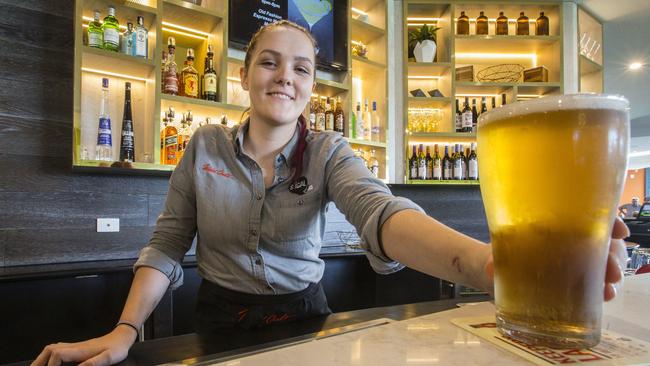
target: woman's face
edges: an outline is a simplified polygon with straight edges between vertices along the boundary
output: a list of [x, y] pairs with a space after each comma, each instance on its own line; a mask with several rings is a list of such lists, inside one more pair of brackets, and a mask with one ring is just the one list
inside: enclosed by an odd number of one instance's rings
[[314, 49], [311, 42], [306, 35], [298, 30], [287, 27], [277, 27], [266, 31], [258, 38], [247, 73], [244, 69], [240, 71], [243, 89], [249, 91], [251, 103], [251, 116], [261, 121], [277, 126], [295, 123], [298, 117], [304, 110], [309, 100], [314, 87], [314, 76], [315, 70]]

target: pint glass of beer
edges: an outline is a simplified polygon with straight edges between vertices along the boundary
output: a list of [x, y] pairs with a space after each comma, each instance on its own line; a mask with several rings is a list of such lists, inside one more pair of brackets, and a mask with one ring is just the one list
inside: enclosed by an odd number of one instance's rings
[[583, 348], [596, 345], [600, 339], [604, 284], [608, 248], [617, 206], [623, 187], [626, 169], [629, 139], [629, 104], [623, 97], [585, 94], [544, 97], [534, 101], [513, 103], [480, 116], [478, 127], [478, 146], [480, 185], [491, 238], [494, 261], [496, 320], [499, 331], [503, 334], [526, 343], [557, 348]]

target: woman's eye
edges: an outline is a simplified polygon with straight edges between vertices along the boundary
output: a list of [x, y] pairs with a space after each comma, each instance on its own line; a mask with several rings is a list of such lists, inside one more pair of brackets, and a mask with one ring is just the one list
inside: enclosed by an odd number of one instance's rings
[[271, 61], [263, 61], [261, 64], [265, 66], [275, 66], [275, 63]]
[[298, 71], [305, 74], [310, 74], [310, 70], [300, 67], [302, 68], [297, 68]]

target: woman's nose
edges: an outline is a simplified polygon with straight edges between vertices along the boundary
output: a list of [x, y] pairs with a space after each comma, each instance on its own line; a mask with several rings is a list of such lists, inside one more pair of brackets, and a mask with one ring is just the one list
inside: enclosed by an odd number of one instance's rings
[[281, 67], [278, 67], [276, 73], [275, 81], [280, 84], [285, 85], [291, 85], [292, 81], [291, 77], [290, 68], [285, 66]]

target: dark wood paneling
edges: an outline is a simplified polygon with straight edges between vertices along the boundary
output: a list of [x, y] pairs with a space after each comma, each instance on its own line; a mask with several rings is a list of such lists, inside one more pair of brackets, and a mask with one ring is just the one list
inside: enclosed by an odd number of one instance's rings
[[136, 258], [139, 252], [150, 240], [154, 228], [146, 226], [121, 227], [120, 232], [112, 233], [97, 233], [95, 228], [65, 229], [41, 229], [7, 230], [2, 231], [3, 235], [5, 265], [10, 266], [56, 263], [74, 261], [89, 261]]
[[11, 228], [15, 229], [48, 228], [89, 228], [96, 227], [96, 217], [111, 217], [120, 218], [120, 226], [146, 226], [148, 221], [147, 200], [147, 195], [88, 193], [72, 192], [68, 193], [14, 192], [1, 192], [0, 197], [0, 229]]
[[6, 236], [6, 234], [4, 230], [0, 230], [0, 266], [4, 267], [5, 265], [5, 249], [7, 241]]

